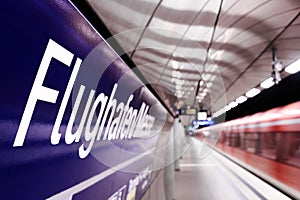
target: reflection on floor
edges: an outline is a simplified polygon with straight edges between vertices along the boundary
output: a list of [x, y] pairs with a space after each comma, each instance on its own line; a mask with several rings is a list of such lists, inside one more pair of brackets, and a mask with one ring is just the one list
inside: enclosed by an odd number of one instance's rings
[[175, 200], [210, 200], [215, 199], [220, 200], [225, 199], [223, 200], [258, 199], [289, 199], [289, 198], [248, 172], [238, 166], [218, 153], [212, 150], [208, 146], [204, 145], [198, 140], [191, 138], [193, 140], [192, 144], [183, 155], [183, 159], [180, 159], [180, 171], [175, 173]]
[[260, 176], [276, 185], [284, 190], [288, 193], [293, 194], [294, 198], [300, 199], [300, 168], [296, 167], [286, 164], [282, 163], [251, 153], [242, 150], [238, 148], [235, 148], [219, 143], [215, 145], [216, 149], [232, 159], [237, 161]]

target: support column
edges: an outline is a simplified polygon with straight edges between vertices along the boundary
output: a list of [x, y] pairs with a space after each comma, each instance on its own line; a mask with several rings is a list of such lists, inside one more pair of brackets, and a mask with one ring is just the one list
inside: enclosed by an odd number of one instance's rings
[[174, 121], [173, 129], [174, 143], [174, 154], [175, 164], [174, 162], [175, 171], [180, 171], [180, 162], [179, 160], [181, 151], [181, 147], [180, 126], [178, 118], [177, 117]]
[[174, 162], [174, 145], [175, 141], [174, 134], [174, 124], [170, 131], [167, 142], [166, 147], [166, 162], [164, 162], [168, 165], [164, 168], [164, 180], [165, 196], [166, 200], [171, 200], [175, 199], [174, 195], [175, 181], [175, 174], [174, 167], [175, 169]]

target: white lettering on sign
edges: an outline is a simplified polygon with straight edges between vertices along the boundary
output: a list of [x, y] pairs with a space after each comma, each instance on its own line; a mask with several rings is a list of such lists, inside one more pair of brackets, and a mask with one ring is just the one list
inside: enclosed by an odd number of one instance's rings
[[[95, 90], [85, 91], [86, 87], [83, 85], [80, 86], [67, 126], [65, 134], [65, 144], [77, 143], [82, 139], [87, 145], [82, 144], [79, 149], [79, 157], [84, 158], [88, 156], [93, 146], [95, 141], [104, 140], [127, 139], [148, 136], [156, 118], [148, 114], [149, 106], [143, 103], [139, 109], [133, 108], [130, 104], [134, 97], [132, 93], [128, 98], [127, 102], [119, 102], [114, 97], [119, 85], [115, 83], [110, 95], [108, 97], [103, 93], [96, 95]], [[56, 103], [59, 91], [43, 86], [43, 83], [52, 59], [53, 58], [70, 67], [74, 55], [63, 47], [50, 39], [47, 46], [29, 96], [13, 145], [14, 147], [23, 146], [29, 126], [37, 101], [43, 101], [52, 103]], [[62, 135], [59, 131], [66, 107], [70, 97], [82, 60], [77, 58], [65, 91], [63, 97], [51, 134], [51, 144], [55, 145], [59, 144]], [[80, 122], [75, 132], [72, 132], [73, 125], [79, 114], [78, 113], [79, 108], [82, 103], [85, 105], [84, 110], [81, 116]], [[90, 92], [86, 102], [81, 102], [85, 92]], [[93, 118], [96, 114], [96, 110], [99, 110], [96, 122], [93, 122]]]
[[150, 181], [151, 171], [149, 166], [147, 167], [137, 175], [134, 179], [130, 179], [129, 182], [128, 191], [127, 195], [126, 200], [134, 200], [136, 195], [138, 184], [139, 186], [142, 182], [142, 187], [141, 185], [142, 191], [147, 186], [148, 182], [149, 179]]

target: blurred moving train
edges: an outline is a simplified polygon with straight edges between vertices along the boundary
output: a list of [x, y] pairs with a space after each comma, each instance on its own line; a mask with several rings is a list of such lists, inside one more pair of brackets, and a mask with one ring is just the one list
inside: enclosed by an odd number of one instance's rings
[[271, 109], [267, 111], [261, 112], [215, 125], [214, 126], [206, 127], [198, 131], [198, 134], [203, 134], [209, 140], [228, 145], [232, 147], [240, 148], [246, 151], [295, 166], [300, 167], [300, 102], [296, 102], [284, 106]]

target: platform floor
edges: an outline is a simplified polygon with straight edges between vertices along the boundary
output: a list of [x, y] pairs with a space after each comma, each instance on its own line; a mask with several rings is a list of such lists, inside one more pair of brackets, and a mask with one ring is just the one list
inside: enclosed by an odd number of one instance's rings
[[215, 199], [220, 200], [225, 199], [223, 200], [260, 199], [291, 199], [245, 170], [209, 147], [202, 144], [199, 140], [192, 138], [188, 138], [192, 140], [191, 145], [186, 152], [185, 152], [180, 160], [180, 171], [175, 172], [175, 200], [211, 200]]
[[278, 162], [274, 160], [241, 150], [240, 148], [236, 148], [228, 146], [227, 145], [218, 143], [214, 146], [219, 151], [229, 157], [236, 159], [241, 163], [248, 166], [248, 168], [253, 168], [257, 171], [255, 172], [263, 175], [261, 176], [266, 176], [270, 179], [270, 183], [276, 181], [278, 185], [281, 185], [291, 192], [298, 193], [299, 198], [300, 200], [300, 193], [296, 191], [300, 191], [300, 168], [290, 165]]

